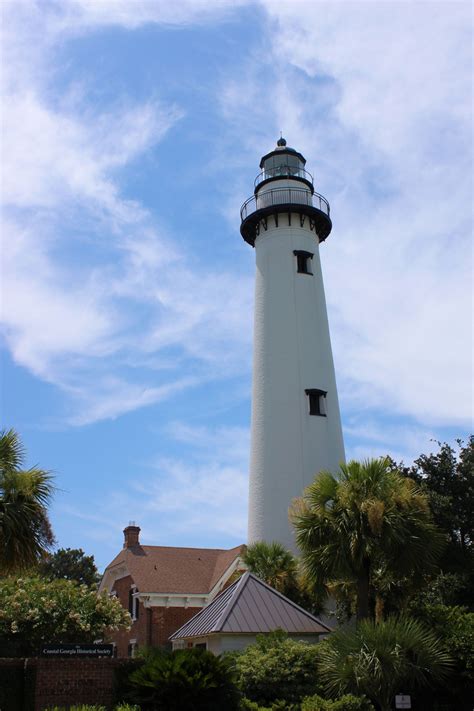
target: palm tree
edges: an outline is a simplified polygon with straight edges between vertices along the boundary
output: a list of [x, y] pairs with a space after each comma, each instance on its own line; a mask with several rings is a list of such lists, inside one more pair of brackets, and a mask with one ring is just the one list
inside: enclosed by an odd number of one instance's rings
[[413, 691], [418, 688], [432, 684], [434, 680], [442, 681], [451, 671], [453, 660], [435, 635], [415, 620], [390, 618], [379, 623], [367, 620], [359, 623], [356, 629], [339, 629], [320, 645], [318, 666], [319, 678], [326, 692], [333, 697], [346, 693], [364, 694], [377, 703], [381, 711], [391, 711], [395, 694]]
[[281, 544], [277, 542], [268, 543], [263, 541], [254, 543], [248, 546], [243, 556], [243, 560], [249, 570], [265, 582], [283, 594], [287, 594], [293, 589], [297, 587], [297, 561], [293, 554], [289, 551]]
[[25, 569], [36, 564], [52, 546], [54, 539], [47, 513], [47, 507], [54, 491], [51, 474], [36, 467], [26, 470], [21, 468], [25, 458], [25, 452], [18, 434], [12, 430], [0, 432], [0, 574], [7, 574]]
[[433, 567], [443, 547], [444, 537], [433, 524], [427, 498], [416, 483], [394, 471], [388, 458], [381, 458], [343, 464], [335, 475], [327, 471], [319, 472], [315, 480], [293, 504], [291, 515], [306, 574], [316, 587], [353, 584], [356, 597], [356, 615], [358, 620], [370, 617], [369, 602], [376, 590], [376, 580], [399, 579]]

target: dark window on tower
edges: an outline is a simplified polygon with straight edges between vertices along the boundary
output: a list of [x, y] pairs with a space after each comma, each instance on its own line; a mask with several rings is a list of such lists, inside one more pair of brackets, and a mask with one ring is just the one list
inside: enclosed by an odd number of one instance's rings
[[298, 250], [294, 250], [294, 255], [296, 256], [297, 264], [297, 272], [303, 274], [307, 274], [312, 275], [311, 262], [314, 254], [306, 251]]
[[327, 392], [319, 389], [306, 389], [305, 392], [307, 394], [309, 402], [309, 414], [316, 416], [326, 416], [325, 408], [325, 404]]

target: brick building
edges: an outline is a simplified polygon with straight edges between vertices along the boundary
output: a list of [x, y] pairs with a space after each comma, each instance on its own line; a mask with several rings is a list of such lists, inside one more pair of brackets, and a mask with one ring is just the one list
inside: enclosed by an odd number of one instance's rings
[[243, 545], [228, 550], [155, 546], [141, 546], [139, 539], [140, 527], [133, 525], [124, 528], [124, 542], [123, 549], [106, 568], [99, 589], [118, 597], [125, 608], [129, 610], [133, 620], [131, 630], [114, 632], [110, 640], [116, 644], [118, 657], [134, 656], [137, 647], [169, 645], [169, 637], [235, 579], [234, 574], [244, 569], [241, 557], [244, 549]]

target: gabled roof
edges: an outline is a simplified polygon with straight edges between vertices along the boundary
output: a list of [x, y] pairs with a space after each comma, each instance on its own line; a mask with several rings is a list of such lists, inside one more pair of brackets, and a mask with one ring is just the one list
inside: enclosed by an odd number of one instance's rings
[[107, 567], [104, 573], [104, 580], [108, 573], [113, 574], [114, 568], [125, 567], [132, 578], [140, 593], [199, 594], [209, 593], [231, 565], [244, 551], [245, 546], [241, 545], [229, 550], [219, 549], [184, 548], [157, 546], [143, 546], [139, 544], [123, 549]]
[[172, 635], [169, 640], [203, 636], [215, 633], [264, 633], [279, 629], [295, 634], [323, 634], [332, 630], [311, 614], [275, 590], [251, 573], [246, 572], [242, 577], [216, 597], [213, 601], [199, 612]]

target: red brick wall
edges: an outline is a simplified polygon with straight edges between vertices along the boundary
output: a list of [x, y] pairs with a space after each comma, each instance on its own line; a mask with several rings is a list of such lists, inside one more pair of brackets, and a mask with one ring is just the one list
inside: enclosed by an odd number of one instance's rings
[[151, 646], [163, 646], [169, 644], [168, 640], [170, 636], [202, 608], [190, 608], [172, 607], [168, 608], [160, 607], [152, 608], [152, 633]]
[[[124, 660], [110, 659], [36, 659], [0, 659], [0, 667], [1, 671], [21, 667], [23, 674], [23, 683], [35, 686], [27, 696], [28, 700], [26, 708], [30, 711], [41, 711], [56, 705], [68, 708], [73, 704], [95, 704], [113, 708], [114, 675], [116, 668], [128, 664]], [[18, 698], [12, 696], [11, 701], [15, 708]], [[13, 694], [18, 694], [18, 688], [11, 690]], [[7, 694], [6, 698], [7, 708], [10, 702]]]
[[[118, 657], [128, 657], [128, 646], [131, 639], [136, 639], [138, 647], [151, 646], [164, 646], [169, 645], [168, 637], [198, 612], [202, 608], [169, 607], [171, 608], [160, 607], [146, 608], [140, 602], [138, 620], [132, 623], [131, 631], [122, 630], [113, 632], [107, 639], [116, 643]], [[130, 575], [115, 581], [112, 590], [116, 592], [124, 608], [128, 610], [129, 590], [134, 581]]]
[[[131, 639], [136, 639], [139, 647], [150, 646], [149, 631], [149, 619], [150, 615], [147, 609], [143, 607], [143, 603], [139, 603], [139, 613], [138, 620], [134, 621], [130, 630], [122, 630], [114, 632], [110, 635], [110, 640], [115, 642], [117, 646], [117, 657], [124, 657], [128, 656], [128, 646]], [[134, 582], [131, 575], [123, 578], [116, 580], [112, 589], [116, 593], [123, 607], [128, 610], [129, 593], [130, 589]]]
[[51, 705], [68, 706], [72, 703], [95, 704], [100, 704], [111, 707], [113, 700], [113, 690], [114, 670], [121, 662], [114, 659], [38, 659], [35, 698], [35, 711], [39, 711]]

